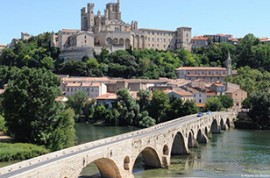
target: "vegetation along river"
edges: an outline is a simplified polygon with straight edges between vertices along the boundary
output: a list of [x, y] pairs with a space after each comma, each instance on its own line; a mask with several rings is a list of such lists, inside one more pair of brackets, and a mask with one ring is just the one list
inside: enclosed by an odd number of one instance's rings
[[[235, 130], [230, 130], [217, 135], [213, 135], [209, 143], [205, 145], [200, 144], [199, 148], [191, 150], [191, 154], [187, 156], [182, 156], [172, 157], [171, 166], [167, 169], [153, 169], [145, 170], [142, 161], [137, 161], [133, 171], [136, 178], [177, 177], [270, 177], [270, 131], [257, 131]], [[96, 127], [90, 124], [76, 124], [76, 132], [78, 139], [78, 143], [83, 143], [131, 131], [137, 129], [132, 127]], [[82, 177], [98, 177], [98, 170], [94, 164], [91, 164], [82, 171]]]

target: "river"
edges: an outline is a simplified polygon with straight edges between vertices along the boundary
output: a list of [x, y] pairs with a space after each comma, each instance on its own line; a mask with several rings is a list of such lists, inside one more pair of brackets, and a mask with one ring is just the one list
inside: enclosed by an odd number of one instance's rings
[[[209, 143], [205, 145], [201, 145], [196, 149], [191, 149], [191, 154], [187, 156], [172, 157], [171, 164], [168, 169], [156, 169], [144, 170], [142, 161], [138, 161], [134, 167], [133, 172], [136, 178], [177, 177], [270, 177], [270, 131], [256, 131], [234, 130], [226, 131], [221, 134], [213, 135]], [[89, 124], [76, 124], [76, 134], [78, 138], [78, 143], [83, 143], [131, 131], [137, 129], [132, 127], [96, 127]], [[98, 173], [98, 171], [95, 165], [91, 164], [82, 171], [82, 177], [96, 177], [94, 175]]]

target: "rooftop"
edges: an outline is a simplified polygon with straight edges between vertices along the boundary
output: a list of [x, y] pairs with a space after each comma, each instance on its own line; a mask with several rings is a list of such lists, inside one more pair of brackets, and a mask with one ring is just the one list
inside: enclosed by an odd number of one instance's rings
[[117, 99], [117, 97], [116, 93], [106, 93], [106, 94], [99, 96], [95, 99], [100, 100], [105, 100], [109, 99], [112, 100]]
[[175, 70], [218, 70], [227, 71], [227, 69], [226, 68], [216, 67], [180, 67]]

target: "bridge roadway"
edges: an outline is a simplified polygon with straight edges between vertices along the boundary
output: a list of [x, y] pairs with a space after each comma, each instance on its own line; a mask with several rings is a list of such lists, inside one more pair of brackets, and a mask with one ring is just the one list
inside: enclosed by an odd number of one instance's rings
[[[168, 130], [168, 128], [172, 129], [181, 127], [181, 125], [188, 123], [195, 122], [204, 118], [200, 117], [197, 117], [197, 115], [191, 115], [163, 123], [157, 125], [152, 127], [119, 135], [91, 142], [66, 149], [51, 153], [18, 163], [0, 169], [0, 178], [5, 178], [16, 177], [21, 174], [32, 170], [41, 167], [45, 167], [50, 164], [66, 158], [81, 154], [87, 152], [89, 152], [101, 147], [113, 145], [132, 138], [133, 139], [145, 137], [151, 134], [157, 134], [163, 131]], [[210, 115], [219, 115], [224, 113], [217, 112]]]

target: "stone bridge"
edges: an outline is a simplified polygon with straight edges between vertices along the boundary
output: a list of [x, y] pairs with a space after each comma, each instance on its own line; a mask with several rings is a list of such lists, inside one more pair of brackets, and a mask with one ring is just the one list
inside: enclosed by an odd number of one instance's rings
[[0, 178], [5, 178], [9, 177], [20, 178], [24, 177], [31, 178], [78, 178], [83, 168], [92, 163], [95, 163], [102, 177], [115, 178], [130, 178], [134, 177], [132, 173], [133, 167], [138, 156], [141, 155], [146, 166], [153, 168], [165, 168], [170, 165], [171, 155], [176, 155], [189, 154], [189, 148], [197, 147], [199, 143], [207, 143], [209, 136], [213, 133], [219, 133], [223, 130], [233, 127], [233, 122], [236, 117], [235, 113], [227, 112], [214, 112], [216, 113], [206, 114], [200, 118], [196, 115], [192, 115], [180, 118], [145, 129], [140, 130], [84, 144], [59, 151], [48, 154], [8, 166], [0, 169]]

